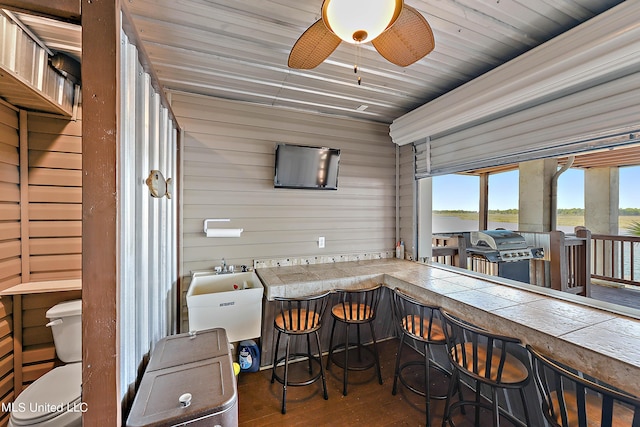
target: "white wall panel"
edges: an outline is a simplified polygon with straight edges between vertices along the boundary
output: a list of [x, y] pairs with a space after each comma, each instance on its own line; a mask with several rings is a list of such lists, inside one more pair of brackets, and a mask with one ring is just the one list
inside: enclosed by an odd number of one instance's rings
[[[172, 93], [172, 107], [184, 131], [183, 170], [183, 270], [187, 276], [194, 270], [213, 269], [224, 258], [228, 264], [251, 266], [256, 259], [263, 259], [392, 251], [396, 235], [395, 146], [391, 142], [386, 125], [365, 121], [337, 118], [285, 109], [253, 105], [197, 95]], [[279, 143], [330, 147], [341, 149], [337, 191], [286, 189], [274, 189], [275, 146]], [[203, 232], [203, 221], [207, 218], [230, 218], [229, 228], [244, 228], [240, 238], [206, 238]], [[316, 239], [321, 236], [326, 237], [326, 247], [319, 250]]]

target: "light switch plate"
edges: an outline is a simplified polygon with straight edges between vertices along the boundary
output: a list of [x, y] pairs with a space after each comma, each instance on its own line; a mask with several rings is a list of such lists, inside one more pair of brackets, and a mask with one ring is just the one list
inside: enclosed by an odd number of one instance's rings
[[325, 237], [319, 237], [318, 240], [318, 247], [320, 248], [324, 248], [325, 246]]

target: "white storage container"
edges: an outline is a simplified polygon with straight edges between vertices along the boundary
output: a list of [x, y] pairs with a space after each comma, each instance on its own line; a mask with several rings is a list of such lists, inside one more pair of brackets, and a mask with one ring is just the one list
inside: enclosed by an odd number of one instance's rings
[[187, 302], [189, 322], [189, 329], [196, 331], [219, 327], [225, 329], [230, 343], [233, 342], [260, 337], [261, 332], [263, 285], [255, 272], [246, 272], [227, 274], [218, 274], [207, 272], [194, 272], [187, 294]]

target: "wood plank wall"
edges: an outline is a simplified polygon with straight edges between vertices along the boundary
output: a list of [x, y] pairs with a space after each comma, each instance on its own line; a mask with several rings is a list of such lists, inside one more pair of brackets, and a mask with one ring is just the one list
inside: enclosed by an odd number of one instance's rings
[[[183, 270], [187, 276], [193, 270], [211, 269], [225, 259], [227, 264], [251, 266], [254, 259], [285, 258], [291, 256], [315, 256], [390, 251], [394, 250], [396, 205], [395, 145], [390, 141], [388, 125], [230, 101], [198, 95], [172, 93], [172, 107], [184, 131], [183, 174]], [[337, 191], [274, 189], [275, 146], [279, 143], [330, 147], [341, 149]], [[202, 221], [207, 218], [230, 218], [229, 228], [244, 228], [241, 238], [205, 238]], [[326, 247], [319, 250], [317, 241], [320, 236], [326, 237]]]
[[[51, 115], [21, 112], [7, 104], [0, 103], [0, 289], [5, 289], [23, 282], [81, 278], [81, 205], [82, 167], [80, 121], [74, 121]], [[0, 400], [5, 403], [13, 400], [25, 387], [58, 364], [50, 328], [45, 327], [47, 310], [58, 302], [82, 297], [80, 292], [57, 292], [0, 298]], [[13, 333], [13, 311], [14, 305], [20, 318], [19, 332]], [[0, 425], [7, 424], [8, 416], [3, 413], [0, 417]], [[21, 165], [28, 165], [26, 173], [21, 173]], [[14, 372], [14, 361], [21, 370]], [[14, 347], [14, 335], [18, 340], [18, 347]], [[20, 129], [26, 122], [26, 129]]]
[[[29, 282], [81, 278], [81, 227], [82, 153], [81, 120], [70, 120], [57, 116], [29, 112], [27, 116], [28, 154], [27, 197], [28, 203], [27, 226], [28, 245], [24, 246], [27, 252], [28, 262], [24, 264], [28, 270]], [[50, 328], [45, 327], [47, 320], [45, 314], [47, 310], [58, 302], [82, 297], [80, 292], [57, 292], [22, 296], [21, 300], [22, 318], [22, 381], [23, 389], [58, 364]]]
[[82, 176], [82, 151], [81, 120], [71, 121], [53, 116], [30, 113], [28, 117], [28, 142], [29, 172], [28, 176], [29, 208], [29, 249], [30, 281], [81, 278]]
[[[0, 101], [0, 289], [5, 289], [21, 282], [20, 213], [19, 169], [19, 115], [16, 109]], [[13, 342], [12, 331], [12, 299], [8, 297], [0, 297], [0, 402], [5, 404], [12, 401], [14, 397]], [[8, 418], [8, 413], [0, 413], [0, 425], [6, 425]]]

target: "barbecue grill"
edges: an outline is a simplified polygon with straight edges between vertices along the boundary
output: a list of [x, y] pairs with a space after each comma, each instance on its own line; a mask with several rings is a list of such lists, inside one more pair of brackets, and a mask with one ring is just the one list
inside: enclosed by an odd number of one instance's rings
[[[486, 267], [500, 277], [508, 278], [514, 280], [529, 283], [529, 260], [534, 259], [540, 259], [544, 257], [544, 252], [543, 248], [529, 246], [522, 235], [506, 230], [486, 230], [482, 231], [474, 231], [470, 233], [470, 246], [465, 249], [472, 261], [477, 260], [495, 264], [494, 268]], [[497, 274], [494, 272], [497, 266]]]

